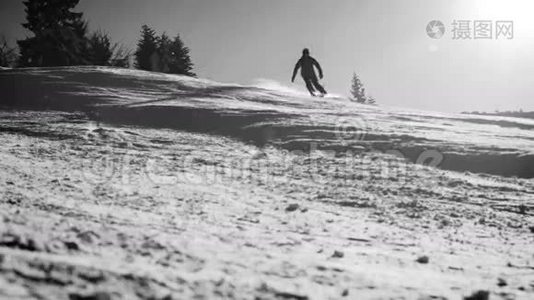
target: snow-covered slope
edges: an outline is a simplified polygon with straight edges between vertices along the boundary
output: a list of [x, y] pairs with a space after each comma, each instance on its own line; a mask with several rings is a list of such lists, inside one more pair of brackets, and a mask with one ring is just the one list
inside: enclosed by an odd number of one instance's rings
[[[531, 299], [534, 294], [534, 263], [531, 247], [534, 241], [533, 179], [505, 177], [498, 174], [532, 177], [532, 120], [445, 114], [358, 105], [339, 97], [315, 99], [289, 89], [229, 85], [191, 78], [120, 69], [86, 67], [82, 68], [30, 69], [0, 71], [0, 173], [0, 299], [458, 299], [471, 295], [490, 295], [490, 299]], [[487, 172], [478, 174], [443, 169]], [[411, 163], [417, 160], [432, 167]]]
[[308, 150], [313, 143], [318, 149], [341, 151], [379, 151], [393, 153], [414, 162], [424, 162], [448, 170], [467, 171], [528, 178], [534, 177], [534, 120], [504, 117], [451, 114], [360, 105], [341, 97], [325, 98], [311, 98], [302, 93], [288, 89], [266, 89], [250, 86], [224, 84], [186, 77], [124, 69], [81, 67], [77, 68], [31, 69], [4, 71], [0, 73], [0, 85], [3, 95], [1, 104], [17, 107], [89, 111], [91, 116], [102, 121], [126, 124], [173, 128], [227, 135], [261, 145], [272, 144], [292, 150]]

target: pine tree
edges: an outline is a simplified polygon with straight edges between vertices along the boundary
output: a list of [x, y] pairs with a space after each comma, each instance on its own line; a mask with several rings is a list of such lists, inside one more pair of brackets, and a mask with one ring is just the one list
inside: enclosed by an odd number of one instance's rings
[[116, 43], [112, 43], [109, 34], [98, 31], [89, 36], [88, 47], [88, 59], [92, 65], [107, 66], [125, 67], [129, 67], [129, 63], [130, 53], [123, 46]]
[[185, 46], [179, 35], [177, 35], [172, 42], [170, 46], [170, 54], [169, 73], [185, 75], [195, 77], [196, 75], [193, 71], [193, 64], [190, 57], [190, 52], [189, 48]]
[[353, 100], [359, 103], [365, 103], [366, 101], [365, 90], [361, 81], [357, 75], [355, 72], [353, 75], [351, 90], [350, 92]]
[[0, 39], [0, 67], [13, 67], [15, 62], [17, 58], [16, 49], [10, 46], [4, 36], [3, 35]]
[[113, 51], [110, 39], [108, 35], [101, 32], [94, 32], [89, 38], [89, 48], [88, 50], [90, 63], [94, 65], [106, 66], [110, 65], [110, 61], [113, 55]]
[[371, 105], [376, 105], [376, 100], [373, 96], [369, 96], [368, 100], [367, 98], [367, 103]]
[[110, 65], [116, 67], [129, 68], [130, 66], [131, 51], [125, 48], [123, 45], [115, 44], [113, 48], [113, 55], [110, 61]]
[[171, 40], [168, 35], [164, 33], [158, 38], [156, 32], [145, 24], [141, 32], [141, 37], [137, 45], [137, 49], [135, 54], [136, 58], [136, 67], [143, 70], [155, 71], [176, 74], [191, 76], [197, 76], [193, 72], [193, 65], [189, 53], [189, 48], [184, 45], [179, 35]]
[[156, 32], [147, 25], [143, 25], [141, 32], [141, 37], [137, 45], [137, 49], [135, 53], [136, 61], [136, 66], [138, 69], [152, 71], [153, 69], [153, 58], [157, 51], [157, 41]]
[[158, 47], [157, 51], [159, 60], [158, 63], [158, 71], [166, 73], [170, 73], [170, 68], [172, 61], [171, 49], [172, 43], [171, 39], [164, 32], [158, 39]]
[[61, 66], [87, 64], [87, 60], [84, 58], [87, 54], [87, 41], [86, 36], [87, 30], [87, 26], [86, 22], [82, 20], [82, 13], [73, 12], [72, 9], [78, 4], [79, 0], [28, 0], [23, 2], [26, 7], [26, 18], [27, 22], [23, 24], [23, 27], [31, 31], [34, 36], [18, 41], [20, 51], [19, 66]]

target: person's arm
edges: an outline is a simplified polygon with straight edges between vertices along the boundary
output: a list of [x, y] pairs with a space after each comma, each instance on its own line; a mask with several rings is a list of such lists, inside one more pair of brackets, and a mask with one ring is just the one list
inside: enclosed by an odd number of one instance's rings
[[318, 70], [320, 79], [324, 78], [323, 77], [323, 72], [321, 67], [319, 63], [314, 59], [312, 61], [314, 65]]
[[294, 69], [291, 81], [294, 82], [295, 78], [299, 68], [301, 67], [301, 59], [299, 59], [299, 60], [295, 66]]

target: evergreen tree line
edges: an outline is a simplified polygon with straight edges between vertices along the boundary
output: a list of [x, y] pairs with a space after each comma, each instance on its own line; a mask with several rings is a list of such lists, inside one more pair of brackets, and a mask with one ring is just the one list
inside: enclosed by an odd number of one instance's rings
[[130, 53], [117, 43], [112, 43], [110, 36], [106, 33], [100, 31], [89, 33], [88, 24], [83, 18], [83, 14], [73, 10], [80, 0], [28, 0], [23, 2], [25, 6], [26, 22], [21, 25], [33, 33], [33, 36], [17, 41], [20, 53], [16, 65], [20, 67], [39, 67], [85, 65], [100, 65], [107, 66], [128, 67]]
[[154, 30], [146, 25], [142, 25], [141, 36], [138, 42], [135, 54], [136, 61], [135, 64], [137, 68], [143, 70], [185, 75], [190, 76], [196, 76], [193, 72], [193, 66], [189, 54], [189, 48], [184, 45], [179, 35], [177, 35], [172, 39], [165, 33], [158, 36]]
[[[113, 42], [109, 34], [101, 31], [89, 32], [87, 23], [83, 18], [83, 13], [73, 11], [78, 4], [80, 0], [27, 0], [23, 2], [26, 14], [26, 22], [21, 25], [32, 32], [32, 36], [18, 41], [18, 55], [16, 48], [10, 47], [5, 39], [0, 39], [0, 67], [40, 67], [86, 65], [129, 67], [132, 53], [121, 44]], [[145, 70], [156, 71], [194, 76], [192, 63], [189, 54], [189, 50], [184, 44], [178, 35], [172, 40], [165, 33], [158, 37], [154, 31], [146, 25], [142, 27], [141, 36], [135, 52], [135, 67]]]
[[353, 73], [351, 88], [350, 92], [351, 100], [362, 104], [376, 105], [376, 100], [375, 98], [371, 96], [367, 96], [366, 93], [364, 86], [358, 75], [355, 73]]

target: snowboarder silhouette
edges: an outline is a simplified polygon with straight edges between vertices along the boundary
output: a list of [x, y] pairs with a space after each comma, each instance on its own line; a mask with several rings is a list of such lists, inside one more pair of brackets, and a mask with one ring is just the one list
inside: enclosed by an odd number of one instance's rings
[[314, 65], [318, 69], [319, 73], [319, 78], [322, 79], [323, 77], [323, 73], [320, 65], [314, 58], [309, 55], [309, 49], [305, 48], [302, 52], [302, 56], [296, 64], [294, 69], [292, 79], [293, 83], [299, 68], [301, 69], [301, 75], [306, 84], [306, 86], [311, 95], [311, 96], [315, 96], [315, 89], [317, 89], [323, 97], [327, 92], [319, 83], [314, 69]]

